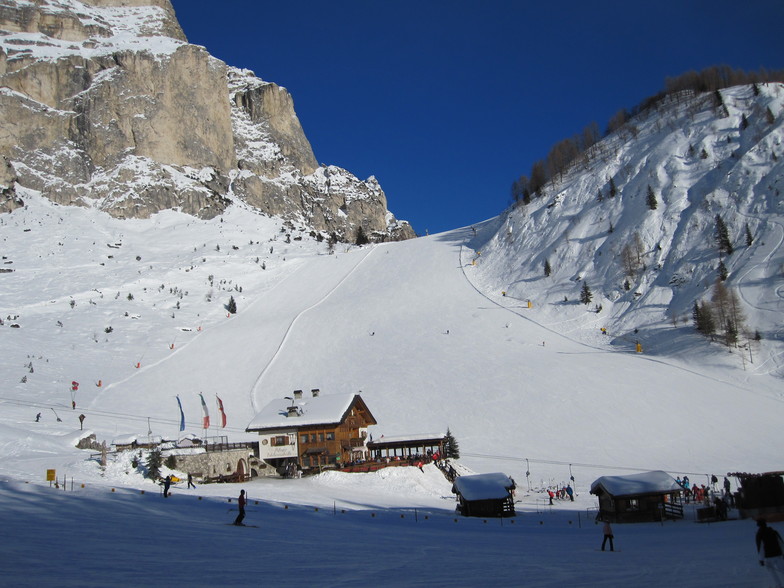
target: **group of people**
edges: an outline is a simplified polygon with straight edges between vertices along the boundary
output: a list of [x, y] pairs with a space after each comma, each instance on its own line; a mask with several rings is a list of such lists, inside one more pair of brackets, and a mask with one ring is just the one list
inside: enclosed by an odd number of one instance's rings
[[567, 499], [573, 502], [574, 500], [574, 491], [571, 485], [567, 484], [567, 485], [555, 490], [548, 488], [549, 506], [554, 504], [554, 499], [565, 500]]

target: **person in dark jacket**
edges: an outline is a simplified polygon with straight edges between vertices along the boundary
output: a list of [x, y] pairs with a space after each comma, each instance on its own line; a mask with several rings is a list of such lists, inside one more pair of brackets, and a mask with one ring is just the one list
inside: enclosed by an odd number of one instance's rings
[[775, 529], [768, 527], [765, 519], [760, 519], [757, 521], [758, 529], [755, 539], [760, 561], [760, 565], [766, 568], [774, 581], [774, 585], [778, 588], [784, 587], [784, 543], [781, 536]]
[[602, 551], [605, 551], [605, 546], [609, 539], [610, 551], [614, 551], [614, 542], [613, 544], [614, 535], [609, 521], [605, 521], [603, 527], [603, 540], [601, 548]]
[[246, 502], [245, 491], [241, 490], [238, 500], [239, 513], [235, 520], [233, 524], [236, 525], [243, 525], [243, 520], [245, 516], [245, 508]]
[[171, 483], [171, 476], [166, 476], [166, 477], [163, 482], [163, 497], [168, 498], [169, 491]]

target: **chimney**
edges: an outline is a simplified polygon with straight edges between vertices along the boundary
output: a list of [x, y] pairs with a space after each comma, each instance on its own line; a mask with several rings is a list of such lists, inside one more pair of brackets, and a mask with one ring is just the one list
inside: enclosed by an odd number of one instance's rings
[[296, 406], [292, 405], [292, 406], [287, 407], [287, 418], [290, 417], [294, 417], [299, 416], [299, 408]]
[[295, 390], [293, 394], [295, 399], [301, 399], [303, 394], [302, 390]]
[[320, 392], [321, 391], [317, 388], [311, 390], [312, 396], [314, 398], [318, 397]]

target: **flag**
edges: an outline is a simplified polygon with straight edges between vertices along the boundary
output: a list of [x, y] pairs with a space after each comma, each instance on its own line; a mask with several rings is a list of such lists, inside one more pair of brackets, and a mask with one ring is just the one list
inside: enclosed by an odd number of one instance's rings
[[181, 403], [181, 402], [178, 395], [176, 396], [180, 412], [181, 417], [180, 418], [180, 425], [179, 430], [184, 432], [185, 428], [185, 418]]
[[225, 428], [227, 422], [227, 418], [225, 413], [224, 410], [223, 404], [221, 399], [216, 395], [217, 403], [221, 416], [221, 428]]
[[203, 395], [199, 393], [203, 410], [203, 429], [208, 429], [210, 425], [210, 420], [208, 411]]

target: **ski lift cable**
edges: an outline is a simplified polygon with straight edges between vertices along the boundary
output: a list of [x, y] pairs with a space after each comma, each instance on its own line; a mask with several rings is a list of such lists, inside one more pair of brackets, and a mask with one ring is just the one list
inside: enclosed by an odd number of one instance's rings
[[[467, 453], [461, 451], [461, 457], [469, 457], [487, 459], [492, 459], [505, 461], [524, 462], [529, 461], [535, 463], [550, 465], [572, 466], [590, 469], [611, 470], [619, 470], [641, 472], [651, 471], [658, 468], [642, 467], [634, 467], [603, 464], [594, 464], [543, 459], [492, 455]], [[703, 472], [688, 472], [677, 470], [680, 473], [690, 475], [708, 475]]]

